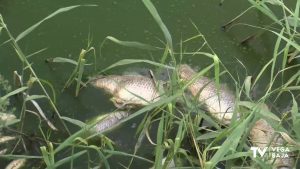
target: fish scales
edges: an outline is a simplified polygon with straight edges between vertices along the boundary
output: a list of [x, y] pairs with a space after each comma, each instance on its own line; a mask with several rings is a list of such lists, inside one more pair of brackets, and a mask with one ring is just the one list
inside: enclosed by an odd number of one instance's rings
[[[199, 96], [198, 99], [201, 102], [205, 103], [205, 105], [208, 111], [216, 118], [220, 121], [226, 124], [229, 124], [231, 119], [233, 115], [235, 103], [235, 98], [233, 94], [226, 87], [222, 85], [220, 87], [218, 92], [218, 90], [214, 81], [206, 77], [202, 76], [197, 79], [190, 85], [189, 85], [188, 89], [193, 96]], [[194, 70], [187, 65], [183, 64], [185, 65], [180, 65], [179, 70], [179, 75], [182, 80], [186, 81], [186, 82], [191, 80], [195, 77], [196, 73]]]
[[151, 102], [153, 102], [159, 99], [159, 94], [156, 88], [156, 86], [153, 80], [153, 79], [146, 77], [138, 75], [125, 75], [121, 76], [117, 75], [112, 75], [108, 76], [104, 76], [106, 77], [96, 79], [91, 82], [91, 84], [97, 88], [100, 88], [111, 94], [117, 102], [134, 104], [141, 105], [146, 105]]
[[[190, 92], [193, 96], [197, 96], [199, 92], [199, 101], [205, 103], [209, 112], [215, 117], [225, 123], [225, 124], [229, 123], [232, 117], [232, 113], [221, 113], [224, 112], [234, 112], [235, 99], [233, 94], [227, 89], [223, 86], [220, 87], [219, 94], [219, 98], [217, 95], [217, 90], [216, 85], [213, 81], [206, 77], [202, 76], [189, 86], [188, 88]], [[276, 147], [284, 146], [285, 142], [282, 137], [278, 134], [266, 120], [261, 119], [256, 122], [254, 126], [251, 130], [249, 136], [253, 146], [264, 148], [269, 146]], [[294, 157], [290, 156], [287, 158], [276, 158], [274, 162], [274, 169], [292, 169], [295, 163]], [[181, 65], [179, 68], [179, 74], [180, 78], [186, 81], [192, 80], [197, 73], [187, 65]], [[266, 109], [269, 111], [268, 107], [263, 107]], [[273, 159], [269, 162], [273, 164]], [[225, 120], [223, 121], [223, 115]], [[228, 114], [228, 116], [225, 115]]]
[[7, 165], [5, 169], [18, 169], [24, 166], [26, 162], [26, 159], [18, 159], [14, 160]]
[[129, 116], [129, 112], [121, 111], [117, 111], [119, 112], [114, 112], [110, 113], [103, 118], [104, 119], [99, 120], [99, 122], [95, 125], [94, 130], [96, 130], [96, 132], [102, 132], [109, 129], [114, 128], [112, 127], [117, 126], [120, 121], [121, 120]]

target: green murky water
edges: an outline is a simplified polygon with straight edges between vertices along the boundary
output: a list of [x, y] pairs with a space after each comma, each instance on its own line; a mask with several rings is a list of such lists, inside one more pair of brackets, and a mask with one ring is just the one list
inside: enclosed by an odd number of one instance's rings
[[[121, 59], [146, 59], [159, 61], [162, 55], [162, 51], [150, 53], [142, 50], [123, 47], [110, 42], [105, 44], [102, 52], [103, 57], [99, 57], [99, 46], [106, 36], [112, 36], [122, 40], [137, 41], [157, 46], [164, 46], [158, 39], [163, 40], [163, 34], [145, 7], [139, 0], [99, 1], [90, 1], [76, 0], [72, 1], [50, 0], [44, 1], [22, 0], [1, 0], [0, 5], [0, 12], [14, 37], [27, 28], [61, 7], [69, 6], [77, 4], [96, 4], [98, 7], [81, 7], [66, 13], [58, 15], [42, 24], [39, 28], [23, 39], [19, 43], [25, 54], [30, 54], [44, 48], [48, 49], [28, 59], [39, 77], [48, 81], [54, 86], [57, 96], [57, 106], [61, 115], [84, 121], [102, 113], [110, 112], [115, 109], [106, 94], [90, 87], [84, 88], [78, 97], [75, 97], [75, 87], [73, 86], [61, 93], [63, 86], [73, 69], [69, 64], [52, 64], [44, 63], [46, 59], [52, 57], [63, 57], [77, 59], [81, 49], [87, 46], [89, 33], [92, 38], [92, 46], [96, 47], [97, 57], [97, 69], [100, 70]], [[257, 74], [264, 64], [271, 58], [276, 37], [267, 33], [250, 42], [249, 46], [241, 46], [239, 42], [257, 31], [252, 28], [241, 26], [237, 26], [226, 32], [222, 31], [221, 26], [249, 7], [249, 3], [245, 1], [225, 1], [223, 5], [219, 5], [220, 0], [189, 0], [183, 1], [177, 0], [153, 1], [153, 2], [166, 25], [171, 32], [176, 51], [179, 51], [179, 42], [197, 34], [191, 22], [195, 23], [221, 60], [233, 75], [241, 77], [241, 83], [245, 76], [245, 70], [236, 62], [238, 58], [247, 68], [248, 74]], [[0, 49], [0, 72], [4, 77], [12, 82], [12, 72], [17, 69], [20, 73], [22, 66], [12, 47], [4, 44]], [[134, 130], [140, 119], [129, 122], [111, 134], [111, 138], [115, 141], [120, 150], [126, 150], [131, 154], [135, 136]], [[268, 19], [259, 12], [252, 10], [238, 21], [250, 24], [259, 25], [270, 23]], [[209, 65], [212, 61], [202, 56], [184, 56], [182, 62], [187, 63], [199, 68]], [[150, 144], [146, 144], [139, 155], [153, 159], [153, 150]], [[107, 73], [120, 73], [141, 68], [141, 64], [111, 70]], [[29, 120], [25, 125], [29, 135], [39, 133], [33, 120]], [[192, 51], [202, 45], [202, 41], [196, 41], [185, 46], [185, 51]], [[134, 160], [133, 168], [146, 168], [150, 166], [138, 160]], [[47, 104], [42, 102], [46, 113], [50, 117], [53, 113]], [[86, 168], [86, 162], [82, 159], [75, 168]], [[114, 157], [118, 162], [127, 164], [128, 158]], [[85, 75], [94, 74], [92, 65], [86, 70]], [[8, 162], [0, 159], [0, 169]], [[114, 162], [112, 168], [122, 168], [119, 164]], [[89, 55], [88, 62], [92, 62], [93, 58]], [[74, 131], [79, 129], [70, 127]], [[224, 82], [228, 81], [225, 76]], [[2, 43], [5, 39], [0, 39]]]

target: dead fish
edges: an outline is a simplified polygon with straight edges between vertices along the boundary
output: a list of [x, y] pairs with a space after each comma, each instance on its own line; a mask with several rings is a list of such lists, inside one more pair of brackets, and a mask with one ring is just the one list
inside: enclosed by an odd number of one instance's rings
[[[234, 109], [235, 102], [235, 98], [233, 94], [227, 89], [222, 86], [219, 91], [219, 98], [217, 95], [217, 89], [215, 83], [207, 77], [200, 77], [193, 82], [188, 88], [190, 92], [193, 96], [199, 96], [199, 101], [205, 103], [209, 112], [216, 118], [225, 124], [227, 124], [231, 121]], [[249, 136], [253, 146], [263, 148], [270, 146], [276, 147], [285, 146], [283, 138], [278, 135], [275, 135], [275, 139], [273, 136], [276, 134], [274, 128], [266, 121], [261, 119], [256, 122], [254, 126], [251, 130]], [[291, 169], [294, 165], [294, 160], [292, 156], [287, 157], [289, 158], [275, 158], [274, 165], [274, 169]], [[195, 71], [187, 65], [181, 65], [179, 68], [179, 77], [185, 81], [191, 81], [195, 75]], [[269, 109], [265, 106], [261, 108]], [[270, 163], [273, 163], [271, 160]]]
[[0, 113], [0, 122], [4, 122], [14, 120], [16, 119], [16, 116], [12, 114], [4, 113]]
[[0, 144], [2, 144], [16, 139], [18, 137], [10, 136], [1, 136], [1, 133], [0, 135]]
[[119, 125], [118, 123], [123, 119], [129, 116], [130, 113], [125, 111], [118, 111], [110, 113], [103, 115], [99, 116], [101, 117], [96, 118], [96, 122], [97, 121], [95, 125], [91, 130], [91, 131], [96, 132], [103, 132], [111, 129]]
[[26, 159], [18, 159], [14, 160], [7, 165], [5, 169], [19, 169], [25, 165], [26, 161]]
[[[254, 125], [250, 131], [249, 136], [251, 142], [254, 147], [262, 148], [266, 148], [268, 147], [272, 148], [281, 147], [286, 147], [286, 142], [280, 134], [276, 132], [272, 126], [265, 120], [264, 119], [260, 119], [256, 121]], [[286, 152], [288, 156], [289, 157], [279, 157], [271, 158], [268, 162], [273, 165], [273, 169], [290, 169], [294, 168], [295, 160], [292, 153], [290, 152]], [[260, 108], [266, 111], [270, 112], [270, 111], [267, 105], [263, 104]], [[275, 153], [277, 154], [276, 150]]]
[[7, 154], [5, 153], [9, 150], [6, 148], [5, 149], [1, 149], [0, 151], [0, 155], [2, 155]]
[[[285, 142], [281, 136], [277, 133], [275, 133], [275, 131], [272, 127], [266, 120], [262, 119], [261, 119], [256, 122], [254, 126], [251, 130], [249, 136], [253, 146], [261, 148], [272, 147], [285, 147]], [[295, 163], [294, 158], [293, 158], [291, 153], [287, 153], [289, 157], [281, 158], [273, 158], [268, 162], [273, 163], [274, 169], [291, 169], [293, 168]]]
[[139, 105], [143, 106], [156, 101], [159, 100], [159, 93], [157, 89], [156, 85], [153, 79], [144, 76], [138, 75], [122, 75], [124, 76], [116, 75], [111, 75], [109, 76], [105, 76], [98, 78], [97, 77], [93, 79], [90, 83], [95, 87], [100, 89], [104, 89], [105, 91], [109, 93], [113, 96], [112, 100], [117, 107], [121, 107], [125, 105]]
[[[224, 86], [220, 86], [219, 90], [219, 94], [215, 83], [214, 82], [214, 81], [206, 77], [202, 76], [201, 77], [195, 80], [188, 88], [189, 91], [193, 96], [198, 97], [199, 102], [204, 103], [206, 107], [210, 114], [212, 114], [216, 119], [220, 121], [224, 124], [229, 124], [233, 116], [234, 109], [235, 105], [235, 95]], [[196, 74], [196, 72], [189, 66], [185, 64], [179, 66], [179, 76], [183, 81], [187, 82], [192, 80]], [[236, 115], [239, 116], [239, 114]]]

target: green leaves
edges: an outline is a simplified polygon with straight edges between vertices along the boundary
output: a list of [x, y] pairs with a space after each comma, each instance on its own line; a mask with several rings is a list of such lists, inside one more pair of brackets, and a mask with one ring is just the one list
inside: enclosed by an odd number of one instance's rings
[[250, 121], [253, 117], [252, 114], [245, 119], [236, 127], [235, 127], [222, 145], [223, 146], [218, 147], [218, 149], [217, 151], [211, 159], [206, 163], [206, 167], [209, 168], [214, 168], [217, 163], [224, 160], [225, 155], [226, 155], [231, 151], [235, 151], [236, 148], [240, 141], [240, 139], [246, 130]]

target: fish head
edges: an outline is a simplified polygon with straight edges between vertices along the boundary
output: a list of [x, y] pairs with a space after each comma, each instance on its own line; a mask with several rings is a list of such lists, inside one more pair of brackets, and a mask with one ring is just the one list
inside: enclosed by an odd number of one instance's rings
[[191, 79], [194, 74], [195, 76], [195, 71], [189, 66], [185, 64], [183, 64], [179, 66], [178, 70], [178, 74], [180, 78], [180, 79], [185, 80], [189, 80]]
[[111, 94], [115, 94], [114, 93], [119, 86], [120, 80], [121, 78], [117, 76], [112, 75], [110, 76], [100, 76], [102, 75], [90, 78], [89, 83], [94, 87], [99, 89], [103, 89], [107, 92]]

